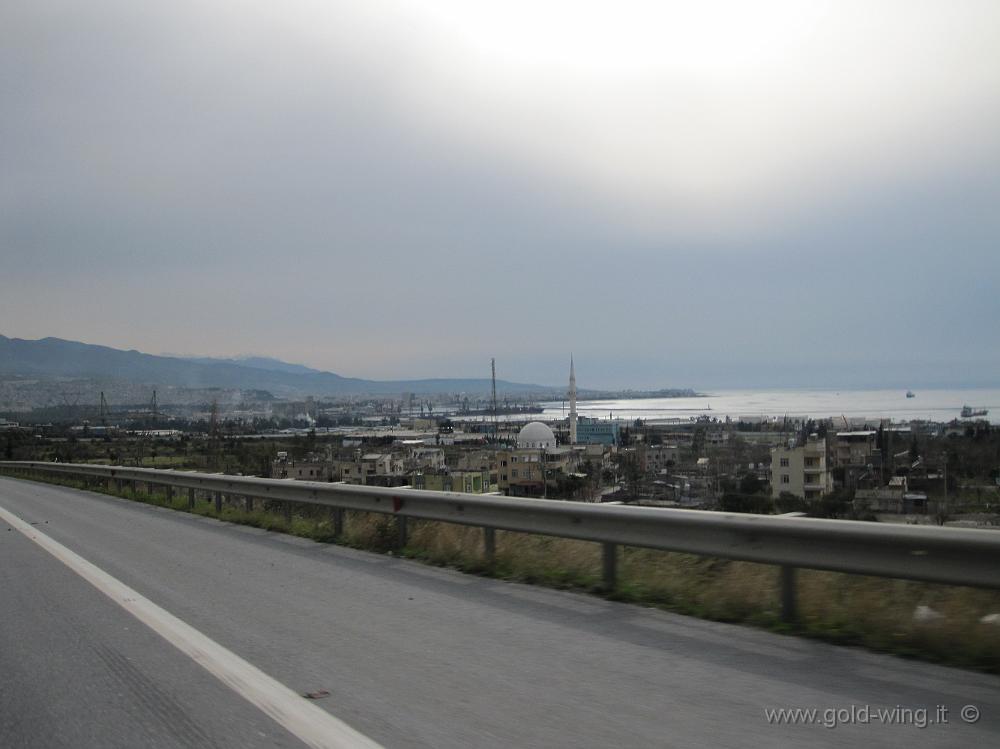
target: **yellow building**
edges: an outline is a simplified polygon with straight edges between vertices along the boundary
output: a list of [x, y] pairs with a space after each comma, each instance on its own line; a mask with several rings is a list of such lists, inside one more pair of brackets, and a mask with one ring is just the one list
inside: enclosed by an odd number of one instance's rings
[[487, 493], [492, 490], [489, 481], [489, 470], [478, 471], [466, 470], [468, 471], [453, 470], [451, 471], [432, 471], [415, 473], [411, 475], [411, 485], [414, 489], [479, 494]]
[[807, 500], [817, 499], [831, 492], [833, 488], [833, 479], [827, 465], [826, 442], [815, 435], [810, 435], [805, 445], [796, 447], [780, 447], [771, 449], [771, 489], [772, 497], [777, 498], [781, 493], [786, 492]]

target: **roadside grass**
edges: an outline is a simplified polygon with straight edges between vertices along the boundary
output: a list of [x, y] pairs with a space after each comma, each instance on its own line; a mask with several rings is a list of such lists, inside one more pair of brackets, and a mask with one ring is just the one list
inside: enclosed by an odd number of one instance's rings
[[[603, 592], [601, 547], [598, 543], [503, 531], [495, 533], [495, 557], [491, 564], [483, 555], [483, 528], [409, 518], [406, 547], [398, 548], [398, 525], [394, 516], [345, 511], [343, 532], [337, 537], [330, 509], [308, 505], [293, 505], [290, 521], [281, 502], [256, 499], [252, 510], [247, 510], [241, 497], [226, 497], [219, 513], [211, 500], [200, 498], [190, 510], [186, 494], [169, 499], [163, 492], [110, 492], [106, 483], [88, 485], [80, 480], [45, 478], [45, 482], [92, 491], [323, 542], [409, 557], [427, 563], [500, 579], [584, 592], [638, 605], [651, 606], [708, 619], [736, 623], [965, 668], [1000, 674], [1000, 626], [979, 621], [986, 615], [1000, 612], [1000, 591], [897, 580], [803, 569], [798, 572], [798, 621], [794, 626], [780, 621], [779, 570], [774, 566], [629, 547], [619, 549], [617, 590]], [[937, 613], [920, 621], [914, 614], [921, 605]]]

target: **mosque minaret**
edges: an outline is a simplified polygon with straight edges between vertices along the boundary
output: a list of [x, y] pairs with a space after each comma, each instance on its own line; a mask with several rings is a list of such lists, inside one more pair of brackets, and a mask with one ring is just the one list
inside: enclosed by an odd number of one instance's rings
[[569, 380], [569, 396], [570, 404], [569, 427], [569, 438], [571, 446], [577, 444], [577, 395], [576, 382], [573, 359], [571, 354], [571, 364]]

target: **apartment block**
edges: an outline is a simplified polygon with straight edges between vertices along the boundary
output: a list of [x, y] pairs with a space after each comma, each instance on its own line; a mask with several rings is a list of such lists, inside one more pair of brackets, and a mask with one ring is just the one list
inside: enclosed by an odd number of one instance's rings
[[827, 465], [826, 440], [811, 434], [803, 446], [772, 448], [771, 453], [771, 494], [776, 498], [784, 491], [807, 500], [817, 499], [831, 492], [833, 488], [832, 475]]

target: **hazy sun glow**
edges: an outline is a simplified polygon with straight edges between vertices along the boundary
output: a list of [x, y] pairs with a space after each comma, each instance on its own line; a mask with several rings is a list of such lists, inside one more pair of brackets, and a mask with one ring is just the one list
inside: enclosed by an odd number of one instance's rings
[[[1000, 120], [999, 98], [982, 99], [982, 90], [1000, 90], [1000, 7], [971, 0], [956, 7], [920, 2], [798, 2], [782, 0], [748, 3], [731, 1], [582, 3], [569, 1], [484, 3], [441, 0], [433, 4], [405, 3], [407, 21], [424, 42], [407, 60], [396, 93], [414, 123], [457, 143], [476, 145], [591, 191], [595, 201], [633, 225], [718, 227], [720, 213], [735, 231], [805, 207], [817, 188], [838, 181], [846, 173], [874, 182], [930, 175], [944, 148], [952, 161], [982, 159], [979, 146]], [[955, 116], [972, 108], [977, 116]]]
[[598, 76], [673, 70], [705, 75], [747, 75], [775, 63], [805, 43], [825, 17], [828, 3], [777, 0], [761, 3], [735, 3], [722, 0], [677, 3], [624, 0], [617, 2], [595, 2], [511, 0], [500, 4], [442, 0], [433, 4], [430, 13], [459, 39], [471, 56], [510, 72], [552, 68]]
[[819, 200], [837, 199], [838, 184], [863, 183], [878, 191], [880, 184], [935, 177], [939, 162], [974, 165], [997, 155], [994, 133], [1000, 126], [1000, 4], [987, 0], [941, 3], [930, 0], [763, 0], [749, 4], [740, 0], [577, 2], [570, 0], [509, 0], [503, 3], [468, 0], [371, 0], [362, 5], [299, 0], [279, 8], [262, 7], [272, 25], [292, 26], [334, 70], [347, 65], [366, 81], [366, 94], [395, 111], [406, 126], [452, 148], [459, 160], [464, 149], [552, 182], [554, 190], [577, 192], [605, 213], [641, 231], [743, 231], [815, 209]]

